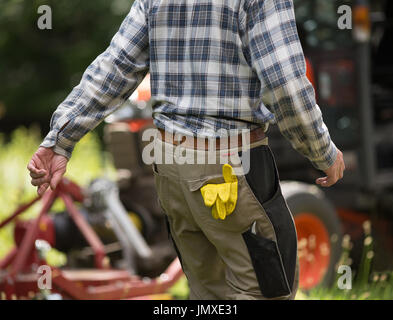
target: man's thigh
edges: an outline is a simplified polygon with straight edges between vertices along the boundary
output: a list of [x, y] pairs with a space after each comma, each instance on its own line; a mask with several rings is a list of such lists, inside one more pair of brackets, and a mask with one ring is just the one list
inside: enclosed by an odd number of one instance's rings
[[228, 288], [225, 278], [225, 266], [215, 247], [207, 238], [194, 219], [183, 194], [184, 191], [178, 179], [166, 174], [165, 167], [162, 171], [160, 166], [154, 168], [155, 172], [156, 186], [162, 208], [165, 212], [168, 224], [168, 231], [171, 237], [181, 263], [183, 270], [187, 277], [190, 290], [190, 299], [208, 299], [212, 300], [221, 299], [225, 299]]

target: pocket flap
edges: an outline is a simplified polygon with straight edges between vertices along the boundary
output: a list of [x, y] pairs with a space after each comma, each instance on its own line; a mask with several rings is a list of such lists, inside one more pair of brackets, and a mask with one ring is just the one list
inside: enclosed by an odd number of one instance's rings
[[211, 175], [200, 179], [187, 181], [189, 191], [193, 192], [198, 190], [204, 186], [205, 185], [210, 183], [215, 184], [225, 183], [223, 175], [222, 177], [222, 174], [218, 174], [216, 175]]

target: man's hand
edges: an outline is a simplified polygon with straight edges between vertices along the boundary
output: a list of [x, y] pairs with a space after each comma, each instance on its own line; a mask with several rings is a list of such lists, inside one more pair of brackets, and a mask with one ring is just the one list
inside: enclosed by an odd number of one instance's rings
[[35, 154], [34, 154], [27, 167], [30, 172], [30, 175], [32, 179], [31, 182], [33, 186], [37, 186], [37, 192], [39, 196], [42, 196], [48, 187], [50, 186], [53, 191], [57, 186], [66, 171], [66, 167], [68, 160], [66, 157], [56, 154], [53, 150], [49, 148], [39, 147]]
[[337, 156], [336, 160], [333, 165], [324, 171], [325, 172], [327, 176], [325, 177], [318, 178], [315, 182], [323, 187], [329, 187], [333, 185], [339, 180], [343, 178], [343, 173], [345, 169], [345, 165], [342, 152], [339, 150], [337, 150]]

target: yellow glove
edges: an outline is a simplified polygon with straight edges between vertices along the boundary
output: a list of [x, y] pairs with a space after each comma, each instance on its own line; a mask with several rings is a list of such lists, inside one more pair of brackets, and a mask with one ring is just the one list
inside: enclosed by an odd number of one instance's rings
[[218, 184], [208, 184], [204, 186], [200, 189], [205, 205], [212, 208], [212, 214], [213, 218], [223, 220], [235, 210], [236, 204], [238, 196], [238, 181], [233, 169], [228, 163], [223, 166], [223, 176], [226, 183]]

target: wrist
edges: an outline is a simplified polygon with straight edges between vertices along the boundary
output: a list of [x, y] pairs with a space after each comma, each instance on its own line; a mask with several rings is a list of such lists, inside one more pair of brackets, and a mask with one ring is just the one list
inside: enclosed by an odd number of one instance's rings
[[312, 161], [313, 166], [318, 169], [322, 171], [324, 171], [328, 169], [333, 166], [337, 159], [337, 158], [339, 151], [338, 149], [333, 142], [333, 141], [330, 140], [330, 142], [329, 146], [326, 151], [318, 160]]

